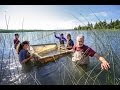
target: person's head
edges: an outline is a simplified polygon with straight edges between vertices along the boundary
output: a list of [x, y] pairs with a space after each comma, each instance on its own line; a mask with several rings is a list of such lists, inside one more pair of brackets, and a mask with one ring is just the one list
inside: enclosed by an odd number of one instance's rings
[[15, 38], [18, 39], [19, 38], [19, 34], [15, 34]]
[[64, 36], [62, 32], [60, 35], [62, 38]]
[[26, 41], [22, 42], [23, 49], [27, 50], [29, 47], [29, 41]]
[[69, 34], [67, 34], [67, 39], [70, 40], [71, 39], [71, 35]]
[[18, 55], [20, 51], [20, 50], [25, 49], [26, 51], [29, 47], [29, 41], [25, 41], [21, 43], [18, 48]]
[[81, 35], [77, 36], [76, 40], [77, 42], [77, 46], [82, 47], [84, 44], [84, 37], [81, 33]]

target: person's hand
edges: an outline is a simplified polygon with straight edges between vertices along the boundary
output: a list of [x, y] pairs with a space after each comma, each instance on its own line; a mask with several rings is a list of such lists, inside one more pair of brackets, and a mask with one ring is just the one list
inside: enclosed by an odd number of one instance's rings
[[107, 72], [110, 67], [109, 63], [106, 61], [105, 61], [101, 63], [101, 69], [103, 70], [107, 70]]
[[32, 55], [31, 57], [30, 55], [29, 59], [33, 59]]

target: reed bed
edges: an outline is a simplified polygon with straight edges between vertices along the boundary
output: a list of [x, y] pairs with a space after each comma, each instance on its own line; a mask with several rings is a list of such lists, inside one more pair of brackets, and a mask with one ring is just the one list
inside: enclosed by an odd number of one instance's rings
[[[54, 74], [55, 77], [52, 77], [54, 82], [53, 84], [62, 85], [120, 85], [120, 69], [119, 71], [120, 65], [119, 53], [120, 49], [119, 46], [120, 42], [119, 38], [120, 38], [119, 34], [120, 32], [118, 31], [114, 32], [100, 31], [81, 31], [77, 30], [79, 31], [70, 31], [64, 33], [64, 31], [61, 31], [66, 35], [67, 33], [71, 33], [72, 36], [75, 43], [75, 40], [76, 36], [82, 33], [83, 34], [87, 36], [85, 37], [91, 37], [91, 38], [94, 42], [89, 41], [88, 43], [86, 42], [89, 45], [93, 48], [99, 53], [107, 59], [110, 63], [111, 69], [110, 67], [109, 71], [105, 71], [101, 70], [100, 65], [100, 64], [96, 58], [90, 58], [90, 65], [88, 69], [88, 71], [86, 71], [79, 67], [79, 68], [73, 63], [72, 62], [71, 57], [67, 56], [62, 58], [59, 60], [55, 62], [51, 62], [53, 63], [55, 67], [47, 68], [47, 69], [51, 71], [51, 68], [54, 68], [53, 72], [49, 74]], [[18, 57], [14, 49], [13, 44], [14, 33], [8, 33], [10, 34], [4, 33], [0, 33], [2, 40], [1, 38], [0, 44], [1, 42], [0, 49], [0, 83], [1, 85], [6, 84], [15, 85], [19, 84], [20, 85], [40, 85], [49, 84], [51, 85], [52, 83], [47, 82], [43, 82], [42, 76], [40, 77], [39, 75], [41, 71], [38, 73], [38, 70], [32, 69], [34, 70], [29, 73], [22, 73], [21, 70], [21, 66], [19, 62]], [[29, 34], [25, 32], [21, 33], [19, 33], [20, 35], [20, 40], [22, 40], [22, 36], [21, 36], [23, 33], [23, 40], [26, 40], [30, 41], [30, 44], [38, 44], [49, 43], [53, 42], [58, 43], [59, 41], [55, 39], [53, 40], [54, 33], [50, 31], [46, 32], [47, 31], [43, 32], [33, 32], [29, 32]], [[59, 31], [59, 32], [57, 31], [58, 34], [62, 32]], [[43, 66], [46, 67], [48, 66]]]

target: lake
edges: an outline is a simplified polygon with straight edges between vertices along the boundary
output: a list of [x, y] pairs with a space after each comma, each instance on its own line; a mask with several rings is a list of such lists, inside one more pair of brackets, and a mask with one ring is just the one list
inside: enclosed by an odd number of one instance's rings
[[76, 44], [76, 38], [79, 34], [83, 34], [85, 37], [85, 45], [87, 45], [103, 56], [105, 57], [105, 59], [109, 61], [111, 67], [109, 71], [105, 71], [101, 70], [100, 63], [95, 57], [90, 57], [90, 63], [87, 71], [85, 71], [81, 68], [76, 66], [71, 60], [71, 58], [69, 55], [65, 56], [54, 62], [51, 62], [45, 65], [41, 66], [37, 66], [31, 65], [30, 67], [28, 66], [30, 70], [29, 72], [24, 72], [23, 73], [21, 64], [19, 62], [18, 57], [14, 49], [13, 41], [15, 33], [0, 33], [0, 85], [120, 85], [120, 31], [96, 31], [92, 30], [90, 31], [80, 30], [74, 31], [76, 30], [63, 30], [59, 31], [55, 30], [55, 31], [47, 31], [27, 32], [18, 32], [19, 35], [20, 33], [20, 41], [29, 40], [31, 45], [39, 44], [54, 43], [59, 43], [59, 40], [54, 37], [54, 32], [59, 36], [60, 33], [64, 33], [65, 38], [68, 33], [70, 33], [72, 37], [72, 39]]

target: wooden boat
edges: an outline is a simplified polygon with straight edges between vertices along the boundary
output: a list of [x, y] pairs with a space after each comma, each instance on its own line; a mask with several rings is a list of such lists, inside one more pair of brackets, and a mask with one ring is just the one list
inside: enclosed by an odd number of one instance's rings
[[49, 44], [45, 44], [35, 45], [31, 45], [29, 53], [30, 52], [34, 58], [34, 59], [38, 59], [36, 60], [31, 60], [34, 62], [48, 63], [49, 62], [54, 61], [66, 55], [71, 53], [72, 52], [64, 49], [66, 48], [62, 47], [61, 47], [55, 43], [51, 43]]

